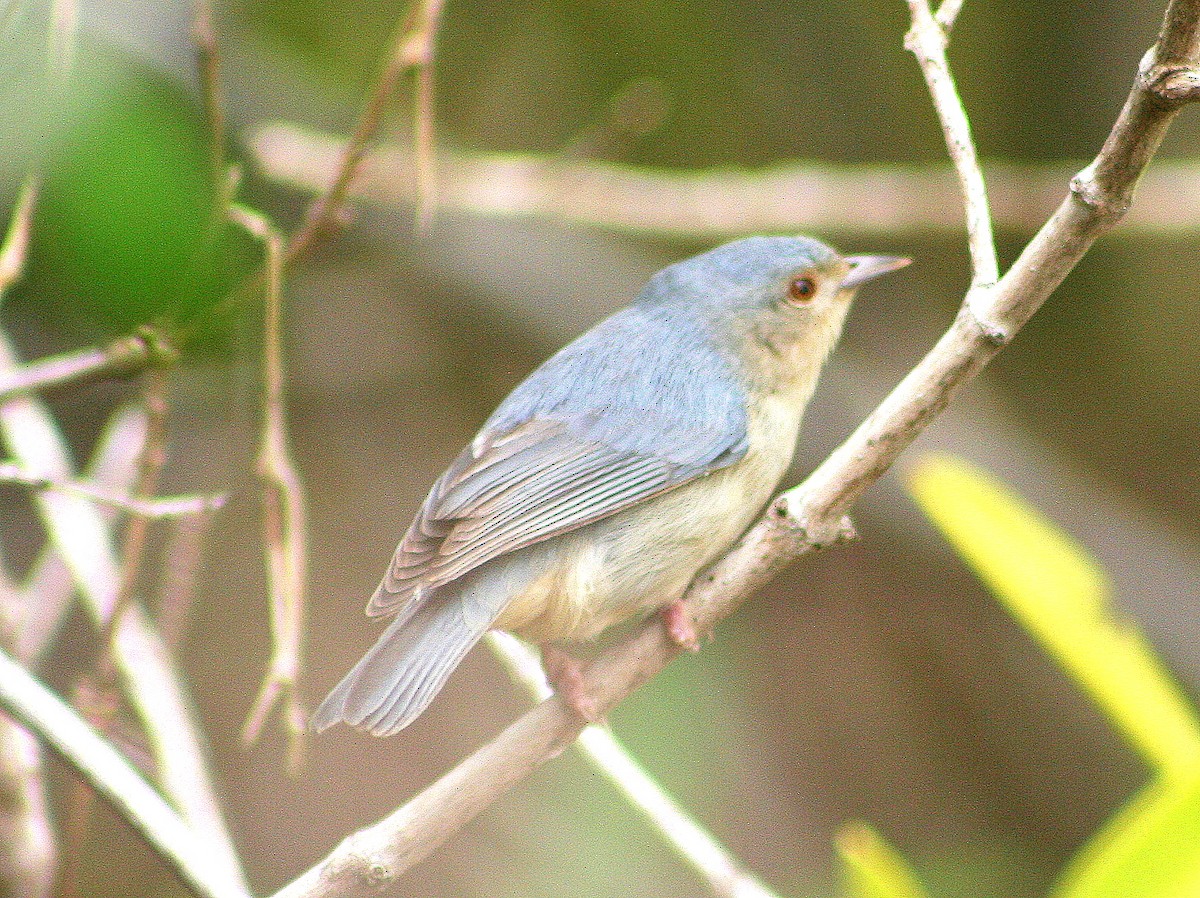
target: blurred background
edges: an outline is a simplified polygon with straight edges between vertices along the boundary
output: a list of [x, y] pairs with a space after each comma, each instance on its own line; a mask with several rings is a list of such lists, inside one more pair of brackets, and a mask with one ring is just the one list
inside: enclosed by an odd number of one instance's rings
[[[836, 895], [831, 836], [847, 819], [873, 822], [911, 858], [935, 895], [1032, 896], [1044, 892], [1069, 855], [1144, 781], [1143, 766], [1092, 707], [984, 591], [904, 497], [902, 464], [855, 509], [860, 541], [796, 565], [724, 625], [702, 653], [681, 659], [614, 713], [612, 727], [669, 789], [763, 878], [786, 895]], [[269, 652], [260, 508], [253, 464], [260, 411], [261, 307], [256, 299], [219, 304], [256, 264], [258, 248], [231, 230], [215, 228], [212, 159], [189, 32], [191, 5], [128, 0], [81, 1], [73, 77], [62, 92], [43, 83], [47, 4], [0, 0], [0, 206], [8, 210], [32, 165], [45, 172], [25, 279], [5, 297], [0, 320], [24, 359], [100, 343], [154, 319], [191, 321], [193, 338], [172, 377], [166, 492], [230, 492], [230, 502], [210, 523], [180, 661], [205, 728], [231, 828], [256, 893], [274, 891], [328, 852], [345, 834], [385, 814], [502, 728], [528, 705], [484, 648], [474, 651], [430, 711], [402, 735], [381, 742], [339, 727], [312, 741], [303, 773], [289, 778], [278, 728], [249, 751], [237, 739]], [[419, 231], [410, 204], [371, 203], [289, 274], [284, 325], [290, 424], [310, 506], [310, 600], [303, 691], [313, 706], [377, 635], [361, 610], [426, 489], [495, 405], [536, 363], [586, 327], [628, 302], [655, 269], [722, 240], [716, 232], [685, 239], [533, 216], [480, 215], [447, 206]], [[566, 164], [605, 162], [682, 172], [785, 164], [942, 166], [945, 146], [915, 61], [901, 49], [908, 13], [902, 2], [503, 2], [449, 3], [438, 39], [435, 125], [441, 153], [517, 153]], [[1154, 229], [1154, 210], [1139, 209], [1150, 223], [1102, 239], [1035, 319], [908, 455], [939, 449], [962, 453], [1010, 483], [1097, 555], [1116, 583], [1119, 606], [1141, 625], [1193, 695], [1200, 684], [1200, 360], [1196, 338], [1200, 275], [1196, 225]], [[982, 156], [990, 164], [1080, 166], [1100, 148], [1161, 21], [1161, 3], [966, 4], [950, 52]], [[427, 896], [694, 896], [701, 887], [658, 838], [586, 765], [569, 752], [532, 777], [405, 878], [398, 894]], [[291, 231], [310, 196], [266, 177], [249, 148], [256, 127], [282, 121], [343, 135], [352, 127], [404, 12], [396, 3], [223, 0], [215, 8], [231, 160], [243, 170], [239, 196]], [[962, 233], [934, 223], [891, 233], [860, 226], [818, 235], [847, 252], [910, 254], [918, 263], [864, 291], [807, 420], [791, 483], [840, 441], [949, 324], [970, 277]], [[175, 895], [182, 889], [119, 819], [101, 807], [81, 849], [82, 894]], [[83, 462], [114, 407], [138, 394], [137, 382], [104, 380], [46, 396]], [[43, 537], [25, 493], [0, 486], [0, 538], [10, 577], [20, 577], [36, 560]], [[84, 614], [74, 615], [43, 673], [65, 691], [95, 662], [97, 640]], [[1200, 116], [1193, 108], [1177, 120], [1158, 158], [1200, 167]], [[413, 123], [408, 85], [389, 109], [388, 136], [405, 144]], [[1200, 219], [1195, 170], [1161, 215]], [[1012, 261], [1031, 233], [1002, 231], [1002, 262]], [[52, 796], [61, 814], [71, 779], [56, 766]], [[153, 528], [159, 552], [171, 528]]]

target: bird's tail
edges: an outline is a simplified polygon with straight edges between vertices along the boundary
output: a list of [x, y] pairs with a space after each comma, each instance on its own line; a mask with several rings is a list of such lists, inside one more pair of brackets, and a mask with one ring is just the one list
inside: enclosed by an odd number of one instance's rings
[[313, 715], [310, 725], [319, 732], [340, 721], [378, 736], [392, 735], [407, 726], [425, 710], [469, 650], [486, 632], [495, 618], [484, 615], [464, 615], [462, 602], [438, 596], [411, 616], [394, 620], [371, 649], [332, 691]]

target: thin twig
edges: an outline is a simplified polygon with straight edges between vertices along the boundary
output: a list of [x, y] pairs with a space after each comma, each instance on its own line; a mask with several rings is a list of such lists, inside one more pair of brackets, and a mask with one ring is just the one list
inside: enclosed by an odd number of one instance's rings
[[[594, 725], [584, 728], [575, 744], [582, 754], [620, 790], [704, 880], [717, 898], [775, 898], [774, 894], [740, 864], [736, 858], [678, 804], [629, 753], [609, 729]], [[523, 685], [537, 701], [545, 701], [553, 694], [537, 656], [517, 639], [503, 632], [493, 631], [488, 634], [489, 644], [514, 678]]]
[[943, 0], [939, 6], [934, 17], [944, 34], [949, 35], [958, 19], [964, 0]]
[[[119, 577], [114, 607], [106, 622], [100, 642], [104, 649], [93, 670], [86, 671], [77, 683], [72, 698], [101, 736], [112, 740], [118, 724], [117, 712], [122, 707], [118, 668], [113, 656], [115, 628], [134, 604], [137, 587], [143, 570], [150, 519], [142, 515], [133, 515], [127, 521], [123, 536]], [[146, 432], [137, 461], [132, 502], [151, 502], [166, 458], [167, 372], [163, 367], [151, 367], [143, 376], [143, 405], [146, 411]], [[83, 873], [78, 864], [92, 819], [95, 793], [87, 784], [78, 783], [68, 801], [68, 837], [70, 841], [69, 861], [63, 877], [68, 886], [78, 892]]]
[[0, 705], [23, 724], [42, 738], [92, 784], [124, 816], [199, 895], [215, 898], [246, 898], [248, 893], [240, 883], [213, 861], [210, 849], [180, 817], [107, 741], [98, 736], [71, 708], [28, 673], [5, 652], [0, 651]]
[[0, 462], [0, 482], [17, 484], [37, 490], [59, 490], [90, 499], [136, 517], [152, 519], [168, 518], [214, 511], [222, 507], [227, 499], [225, 494], [208, 495], [194, 494], [144, 499], [137, 496], [114, 492], [102, 486], [80, 480], [58, 482], [42, 476], [29, 473], [16, 464]]
[[[118, 623], [115, 634], [115, 656], [127, 695], [137, 711], [150, 742], [156, 747], [155, 760], [165, 790], [193, 830], [193, 838], [207, 850], [210, 865], [232, 881], [243, 882], [240, 865], [220, 813], [198, 733], [182, 689], [151, 624], [135, 604]], [[108, 525], [91, 500], [56, 491], [37, 492], [33, 500], [50, 542], [66, 563], [76, 589], [99, 629], [103, 630], [115, 606], [119, 575]], [[13, 458], [27, 471], [58, 482], [74, 480], [66, 442], [45, 406], [31, 396], [19, 396], [0, 404], [0, 432]], [[0, 377], [17, 367], [15, 351], [0, 332]]]
[[267, 275], [264, 335], [264, 418], [256, 470], [263, 487], [264, 527], [268, 561], [272, 640], [272, 655], [257, 698], [243, 728], [243, 741], [249, 745], [256, 741], [273, 707], [279, 702], [289, 743], [289, 769], [299, 770], [306, 736], [305, 713], [298, 698], [298, 680], [304, 625], [304, 595], [306, 575], [306, 534], [304, 494], [300, 474], [291, 458], [285, 408], [281, 328], [284, 243], [277, 230], [260, 213], [239, 205], [230, 206], [230, 218], [265, 245]]
[[[5, 798], [0, 803], [0, 888], [35, 898], [49, 895], [53, 888], [58, 851], [47, 807], [41, 750], [36, 741], [14, 721], [3, 717], [0, 721], [0, 794]], [[27, 258], [39, 181], [36, 175], [30, 174], [22, 185], [0, 248], [0, 306], [6, 292], [21, 278]], [[27, 615], [33, 606], [13, 585], [6, 570], [0, 565], [0, 645], [7, 649], [17, 645]], [[50, 37], [62, 37], [52, 28]]]
[[109, 376], [123, 376], [138, 372], [150, 366], [169, 365], [177, 359], [178, 352], [171, 337], [161, 327], [141, 326], [132, 334], [114, 340], [105, 347], [90, 348], [48, 357], [34, 362], [0, 371], [0, 402], [17, 395]]
[[943, 130], [949, 154], [957, 172], [965, 204], [968, 239], [973, 271], [971, 284], [975, 288], [988, 288], [999, 279], [999, 271], [986, 188], [979, 165], [968, 119], [958, 94], [945, 54], [947, 40], [946, 33], [932, 14], [927, 0], [907, 0], [913, 24], [905, 39], [905, 45], [916, 57], [923, 73]]
[[[35, 670], [51, 646], [69, 607], [74, 588], [71, 575], [62, 558], [50, 545], [46, 545], [19, 591], [25, 614], [18, 631], [17, 659]], [[109, 418], [98, 442], [82, 481], [110, 495], [129, 496], [136, 475], [136, 460], [141, 453], [146, 431], [144, 413], [138, 406], [130, 405], [115, 411]], [[101, 516], [108, 523], [116, 516], [112, 505], [100, 504]]]
[[416, 83], [414, 91], [414, 128], [416, 213], [417, 227], [426, 228], [430, 224], [437, 203], [436, 184], [436, 164], [434, 134], [434, 69], [437, 34], [445, 0], [423, 0], [416, 6], [415, 23], [400, 53], [416, 70]]
[[4, 295], [19, 279], [22, 274], [28, 250], [33, 215], [36, 204], [39, 186], [37, 177], [30, 176], [26, 178], [18, 195], [3, 241], [0, 245], [0, 303]]
[[[836, 542], [852, 531], [843, 514], [966, 384], [1002, 348], [1054, 290], [1095, 239], [1115, 225], [1128, 205], [1135, 183], [1182, 103], [1151, 93], [1161, 72], [1150, 58], [1143, 66], [1122, 114], [1095, 162], [1076, 178], [1069, 196], [987, 297], [982, 316], [965, 303], [951, 328], [861, 427], [801, 485], [782, 494], [763, 517], [722, 560], [695, 580], [684, 600], [695, 630], [704, 634], [793, 559]], [[346, 839], [326, 858], [279, 892], [275, 898], [356, 896], [385, 885], [427, 856], [467, 822], [546, 761], [560, 753], [580, 732], [583, 724], [555, 697], [542, 703], [388, 817]], [[602, 714], [659, 672], [679, 651], [657, 621], [651, 621], [623, 642], [602, 653], [583, 673], [583, 689]], [[1171, 0], [1159, 46], [1183, 48], [1169, 64], [1193, 71], [1200, 62], [1200, 0]]]
[[[210, 165], [216, 196], [221, 197], [226, 187], [225, 160], [226, 123], [220, 88], [220, 59], [210, 0], [195, 0], [192, 24], [192, 40], [197, 52], [197, 66], [210, 143]], [[215, 211], [223, 218], [223, 203], [217, 203], [221, 208]]]
[[[371, 142], [379, 130], [385, 108], [403, 73], [416, 66], [424, 78], [431, 77], [436, 32], [444, 0], [415, 0], [398, 30], [387, 60], [370, 94], [350, 139], [345, 144], [331, 178], [322, 185], [324, 191], [308, 208], [301, 228], [289, 239], [284, 258], [285, 265], [289, 265], [309, 250], [315, 239], [335, 223]], [[418, 194], [424, 197], [423, 206], [427, 214], [432, 208], [433, 150], [432, 145], [432, 104], [431, 81], [421, 88], [419, 79], [416, 122], [418, 153], [424, 153], [424, 179], [418, 178]]]
[[[661, 170], [605, 162], [520, 154], [468, 154], [439, 152], [439, 206], [483, 216], [543, 218], [630, 233], [710, 240], [755, 233], [830, 232], [887, 235], [960, 231], [963, 225], [962, 194], [951, 164], [925, 164], [917, 166], [791, 162], [760, 169]], [[1045, 164], [989, 162], [986, 172], [995, 227], [1017, 233], [1035, 233], [1061, 200], [1063, 185], [1080, 166], [1063, 162]], [[1160, 159], [1141, 181], [1137, 204], [1123, 222], [1123, 231], [1159, 236], [1200, 233], [1200, 165], [1188, 159]], [[274, 124], [255, 129], [249, 143], [258, 163], [268, 176], [309, 193], [325, 189], [342, 156], [344, 140], [291, 125]], [[349, 193], [357, 199], [407, 208], [414, 204], [415, 163], [411, 150], [381, 143], [365, 159]]]
[[[143, 376], [143, 403], [146, 413], [146, 435], [137, 464], [137, 470], [132, 499], [137, 502], [152, 502], [166, 459], [166, 451], [169, 378], [165, 368], [159, 366], [148, 369]], [[121, 568], [115, 608], [107, 623], [110, 628], [103, 643], [108, 647], [111, 642], [111, 629], [123, 615], [125, 608], [133, 602], [139, 579], [142, 575], [150, 519], [143, 515], [134, 515], [128, 521], [124, 533], [121, 554]]]

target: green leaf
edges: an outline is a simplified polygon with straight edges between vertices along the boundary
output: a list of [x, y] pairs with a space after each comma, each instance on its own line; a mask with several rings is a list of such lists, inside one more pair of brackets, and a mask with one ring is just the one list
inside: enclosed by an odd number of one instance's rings
[[835, 844], [840, 859], [845, 893], [854, 898], [926, 898], [926, 893], [908, 863], [873, 827], [861, 822], [845, 824], [836, 835]]
[[1190, 775], [1162, 777], [1145, 789], [1111, 820], [1071, 862], [1052, 893], [1052, 898], [1192, 898], [1200, 893], [1200, 773], [1194, 772]]
[[921, 461], [908, 476], [908, 489], [929, 518], [989, 588], [1106, 713], [1130, 744], [1157, 768], [1165, 772], [1200, 768], [1200, 720], [1138, 630], [1110, 607], [1110, 587], [1103, 572], [1079, 545], [1000, 483], [960, 458], [934, 455]]

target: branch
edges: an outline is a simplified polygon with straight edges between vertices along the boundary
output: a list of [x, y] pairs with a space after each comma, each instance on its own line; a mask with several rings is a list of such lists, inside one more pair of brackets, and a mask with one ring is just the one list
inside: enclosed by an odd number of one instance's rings
[[[40, 664], [51, 645], [68, 610], [74, 591], [71, 575], [60, 554], [47, 544], [19, 590], [24, 613], [18, 628], [16, 650], [17, 659], [34, 670]], [[136, 476], [136, 458], [140, 455], [147, 431], [144, 412], [132, 404], [111, 414], [93, 453], [85, 477], [88, 483], [111, 495], [128, 495]], [[114, 516], [114, 507], [102, 504], [101, 517], [110, 523]]]
[[[193, 837], [207, 849], [210, 864], [237, 883], [242, 881], [240, 866], [221, 817], [196, 727], [179, 681], [150, 622], [135, 603], [118, 622], [115, 629], [114, 658], [122, 676], [124, 690], [138, 712], [152, 746], [164, 788], [193, 829]], [[36, 494], [35, 503], [50, 542], [66, 563], [75, 587], [100, 631], [104, 631], [114, 610], [119, 576], [107, 523], [91, 501], [60, 492], [46, 491]], [[26, 471], [58, 482], [74, 479], [66, 443], [45, 406], [30, 396], [21, 396], [0, 404], [0, 432], [14, 458]], [[0, 332], [0, 377], [17, 367], [15, 354], [7, 339]]]
[[0, 462], [0, 483], [18, 484], [36, 490], [57, 490], [83, 497], [142, 518], [167, 518], [217, 510], [222, 507], [227, 499], [226, 495], [203, 495], [197, 494], [148, 498], [114, 492], [104, 487], [81, 480], [56, 481], [44, 476], [28, 473], [20, 465]]
[[169, 336], [161, 330], [147, 325], [139, 328], [135, 333], [116, 339], [104, 347], [90, 348], [48, 357], [22, 366], [13, 365], [0, 372], [0, 402], [20, 394], [108, 376], [122, 376], [138, 372], [147, 367], [170, 364], [178, 358], [178, 352]]
[[28, 250], [33, 215], [39, 189], [38, 179], [31, 176], [26, 179], [18, 195], [3, 242], [0, 246], [0, 301], [10, 287], [17, 282], [22, 274]]
[[[977, 310], [964, 303], [953, 325], [923, 360], [839, 449], [800, 486], [784, 492], [728, 555], [696, 579], [685, 596], [686, 611], [698, 632], [707, 632], [793, 559], [841, 540], [848, 532], [844, 513], [1009, 339], [1048, 297], [1096, 238], [1113, 227], [1122, 215], [1137, 180], [1182, 102], [1152, 93], [1149, 85], [1162, 83], [1151, 57], [1139, 74], [1125, 108], [1096, 161], [1074, 180], [1070, 194]], [[428, 855], [473, 817], [573, 741], [583, 726], [555, 696], [518, 719], [493, 740], [383, 820], [345, 839], [330, 855], [277, 894], [276, 898], [357, 896], [388, 883]], [[680, 652], [657, 621], [650, 621], [625, 641], [606, 650], [584, 671], [582, 683], [602, 714], [663, 669]], [[1159, 46], [1175, 48], [1174, 72], [1192, 72], [1200, 59], [1200, 0], [1171, 0]]]
[[[470, 154], [441, 152], [439, 206], [486, 216], [545, 218], [624, 232], [709, 240], [763, 232], [851, 232], [894, 236], [908, 232], [958, 231], [963, 225], [960, 189], [951, 166], [852, 165], [788, 162], [761, 169], [660, 170], [597, 161], [575, 161], [525, 154]], [[987, 166], [995, 227], [1021, 233], [1035, 233], [1061, 199], [1063, 184], [1079, 166], [996, 163]], [[250, 138], [251, 149], [268, 176], [307, 192], [323, 190], [339, 161], [343, 140], [281, 123], [258, 128]], [[1125, 220], [1124, 228], [1157, 235], [1200, 231], [1200, 204], [1180, 201], [1180, 195], [1200, 196], [1200, 166], [1193, 161], [1158, 161], [1140, 187], [1138, 205]], [[348, 195], [405, 208], [415, 203], [413, 154], [393, 144], [382, 144], [366, 157]]]
[[361, 114], [352, 136], [340, 150], [338, 160], [320, 186], [321, 193], [308, 209], [300, 230], [293, 235], [286, 248], [284, 262], [287, 266], [304, 254], [321, 234], [335, 223], [371, 142], [379, 130], [384, 110], [401, 76], [410, 68], [417, 67], [419, 72], [416, 125], [418, 156], [418, 175], [416, 182], [418, 205], [427, 214], [431, 206], [433, 169], [432, 154], [432, 71], [434, 40], [444, 0], [412, 0], [412, 5], [393, 42], [392, 50]]
[[0, 650], [0, 705], [31, 731], [39, 735], [80, 773], [125, 817], [198, 894], [215, 898], [246, 898], [248, 892], [218, 864], [214, 864], [210, 849], [161, 797], [107, 741], [96, 734], [74, 711], [27, 672], [6, 653]]
[[[627, 751], [608, 728], [596, 724], [584, 728], [575, 744], [576, 748], [637, 807], [689, 865], [707, 882], [712, 893], [719, 898], [775, 898], [774, 894], [751, 874], [708, 832], [697, 821], [693, 820]], [[515, 637], [500, 631], [488, 633], [489, 644], [513, 677], [539, 702], [550, 698], [553, 693], [547, 682], [543, 668], [535, 654]]]
[[[907, 0], [913, 24], [905, 39], [905, 45], [917, 58], [941, 122], [948, 150], [958, 176], [966, 207], [966, 223], [973, 270], [972, 286], [978, 288], [991, 286], [999, 279], [999, 272], [986, 189], [978, 161], [968, 119], [957, 92], [945, 53], [947, 37], [942, 25], [934, 17], [926, 0]], [[958, 11], [953, 5], [946, 9], [947, 17], [952, 22]]]
[[16, 722], [5, 717], [0, 719], [0, 788], [4, 797], [0, 812], [0, 891], [7, 895], [21, 895], [27, 898], [48, 898], [53, 892], [57, 851], [43, 788], [43, 766], [40, 747], [35, 739]]
[[282, 237], [264, 216], [241, 205], [230, 205], [229, 217], [265, 245], [266, 257], [266, 286], [263, 377], [264, 381], [264, 419], [256, 468], [263, 490], [264, 525], [268, 562], [272, 640], [272, 655], [257, 698], [243, 728], [243, 743], [255, 743], [273, 706], [280, 702], [289, 745], [289, 768], [296, 772], [301, 764], [306, 731], [306, 715], [299, 701], [297, 684], [302, 647], [306, 569], [306, 527], [302, 481], [290, 453], [285, 410], [284, 381], [281, 340], [282, 282], [285, 254]]

